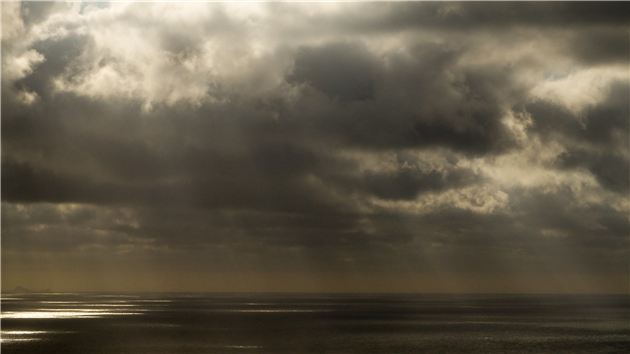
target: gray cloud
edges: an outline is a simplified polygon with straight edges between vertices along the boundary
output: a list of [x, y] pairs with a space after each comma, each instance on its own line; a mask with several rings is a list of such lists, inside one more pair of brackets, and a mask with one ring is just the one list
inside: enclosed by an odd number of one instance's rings
[[72, 71], [78, 70], [73, 65], [78, 56], [85, 50], [90, 38], [84, 35], [76, 35], [72, 34], [60, 39], [47, 39], [33, 44], [32, 49], [43, 55], [47, 59], [40, 64], [34, 72], [21, 80], [15, 82], [15, 86], [20, 89], [34, 92], [46, 100], [50, 99], [49, 96], [54, 89], [51, 87], [53, 78], [62, 74], [68, 74], [71, 79], [73, 75]]
[[574, 55], [588, 65], [598, 65], [612, 63], [626, 63], [630, 58], [630, 34], [622, 27], [617, 28], [613, 27], [612, 28], [596, 29], [591, 29], [587, 31], [578, 33], [573, 40], [571, 46]]
[[20, 5], [20, 14], [23, 20], [25, 25], [30, 27], [34, 24], [41, 22], [47, 18], [51, 13], [56, 4], [49, 2], [25, 2]]
[[583, 167], [589, 170], [597, 179], [602, 186], [611, 190], [626, 194], [630, 188], [630, 182], [628, 177], [630, 174], [629, 162], [628, 158], [613, 154], [595, 154], [580, 150], [575, 150], [562, 153], [558, 158], [559, 165], [566, 168], [570, 168]]
[[[532, 4], [528, 3], [508, 4], [493, 3], [489, 4], [462, 2], [427, 3], [385, 4], [376, 3], [365, 5], [362, 12], [355, 12], [350, 15], [312, 16], [305, 23], [306, 27], [321, 25], [314, 31], [335, 31], [339, 33], [361, 33], [390, 32], [420, 29], [450, 31], [486, 30], [507, 29], [518, 27], [533, 27], [546, 29], [561, 28], [576, 28], [588, 26], [627, 26], [627, 19], [624, 14], [628, 11], [628, 5], [621, 3], [608, 4], [604, 6], [586, 2], [575, 4], [568, 2], [557, 2], [545, 4]], [[275, 10], [295, 14], [299, 12], [292, 8], [287, 9], [278, 4]]]
[[[610, 93], [605, 101], [588, 108], [583, 114], [576, 114], [561, 105], [550, 102], [540, 101], [528, 104], [525, 108], [532, 116], [534, 123], [531, 129], [543, 135], [549, 135], [560, 134], [572, 140], [584, 141], [596, 145], [613, 145], [618, 142], [614, 133], [625, 132], [630, 128], [630, 123], [627, 118], [630, 113], [628, 106], [629, 82], [612, 82]], [[628, 144], [628, 140], [624, 133], [620, 138], [623, 144]]]
[[628, 119], [630, 112], [628, 105], [629, 89], [628, 82], [613, 82], [611, 86], [610, 93], [605, 101], [590, 107], [584, 112], [577, 114], [560, 105], [549, 102], [539, 101], [527, 105], [526, 109], [531, 115], [533, 119], [532, 131], [544, 137], [545, 141], [552, 141], [558, 139], [566, 146], [566, 150], [557, 157], [557, 165], [562, 168], [584, 168], [591, 172], [603, 187], [622, 193], [627, 193], [629, 186], [629, 156], [622, 152], [628, 148], [629, 140], [627, 134], [630, 124]]
[[369, 172], [355, 178], [339, 176], [335, 182], [339, 184], [341, 188], [348, 190], [357, 190], [382, 199], [405, 200], [415, 200], [419, 193], [435, 192], [439, 192], [447, 189], [460, 188], [470, 185], [478, 184], [483, 182], [484, 178], [470, 169], [458, 168], [447, 169], [446, 171], [441, 171], [435, 170], [425, 171], [412, 167], [401, 167], [394, 171], [382, 172]]
[[[307, 114], [309, 119], [307, 134], [317, 133], [345, 144], [377, 149], [445, 146], [472, 154], [502, 151], [515, 145], [513, 139], [500, 121], [507, 108], [502, 105], [503, 96], [518, 95], [519, 87], [511, 87], [510, 72], [506, 70], [497, 70], [487, 67], [457, 67], [458, 52], [443, 45], [426, 43], [413, 47], [408, 55], [392, 55], [378, 61], [369, 56], [359, 64], [356, 59], [352, 71], [346, 70], [348, 56], [357, 54], [360, 49], [352, 45], [335, 44], [323, 49], [302, 49], [296, 60], [297, 72], [290, 76], [290, 80], [304, 80], [329, 96], [306, 95], [301, 101], [291, 106], [286, 114], [294, 121], [300, 120], [291, 117]], [[314, 83], [306, 78], [305, 62], [311, 62], [317, 69], [318, 82]], [[372, 99], [354, 104], [342, 104], [334, 101], [335, 97], [348, 100]], [[342, 50], [346, 51], [343, 61], [335, 57]], [[345, 92], [349, 90], [361, 95], [354, 97]], [[328, 61], [325, 65], [316, 63], [324, 58]], [[310, 52], [313, 58], [306, 59]]]
[[377, 61], [367, 49], [358, 44], [332, 43], [320, 48], [300, 48], [295, 58], [295, 68], [293, 74], [288, 78], [288, 82], [307, 83], [326, 94], [332, 99], [349, 100], [364, 100], [373, 98], [377, 73]]

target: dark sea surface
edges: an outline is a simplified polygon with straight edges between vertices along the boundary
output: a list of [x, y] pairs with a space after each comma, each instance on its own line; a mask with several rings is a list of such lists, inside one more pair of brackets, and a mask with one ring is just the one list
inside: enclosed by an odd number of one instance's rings
[[1, 348], [3, 354], [18, 353], [260, 353], [593, 353], [630, 353], [630, 298], [626, 295], [385, 295], [259, 294], [139, 293], [132, 294], [56, 293], [2, 295]]

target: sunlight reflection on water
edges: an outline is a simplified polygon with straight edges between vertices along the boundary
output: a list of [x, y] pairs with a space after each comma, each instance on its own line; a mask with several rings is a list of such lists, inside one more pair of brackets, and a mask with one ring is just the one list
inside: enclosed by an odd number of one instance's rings
[[212, 310], [207, 310], [210, 312], [223, 312], [246, 313], [316, 313], [327, 312], [331, 312], [334, 310], [316, 310], [294, 309], [214, 309]]
[[1, 339], [0, 340], [1, 343], [7, 344], [15, 342], [24, 342], [39, 341], [43, 339], [42, 337], [51, 333], [73, 333], [75, 332], [63, 331], [65, 332], [53, 331], [55, 332], [47, 331], [37, 331], [15, 330], [13, 331], [1, 331], [0, 334]]
[[12, 311], [8, 312], [3, 312], [0, 317], [3, 319], [7, 318], [32, 319], [62, 318], [95, 318], [113, 315], [138, 315], [144, 312], [112, 312], [109, 310], [90, 309], [84, 310], [75, 310], [49, 309], [45, 311], [16, 312]]
[[38, 334], [47, 333], [47, 331], [2, 331], [1, 334], [2, 336], [9, 335], [27, 335]]
[[1, 337], [0, 342], [3, 343], [22, 342], [38, 341], [42, 339], [40, 338], [2, 338]]

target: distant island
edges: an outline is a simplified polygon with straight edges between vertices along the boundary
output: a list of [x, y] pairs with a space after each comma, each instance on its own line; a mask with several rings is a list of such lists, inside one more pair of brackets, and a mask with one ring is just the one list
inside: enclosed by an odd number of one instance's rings
[[44, 290], [33, 290], [25, 288], [21, 286], [17, 286], [17, 287], [11, 290], [2, 290], [2, 293], [18, 294], [25, 293], [48, 293], [52, 292], [52, 290], [48, 288]]

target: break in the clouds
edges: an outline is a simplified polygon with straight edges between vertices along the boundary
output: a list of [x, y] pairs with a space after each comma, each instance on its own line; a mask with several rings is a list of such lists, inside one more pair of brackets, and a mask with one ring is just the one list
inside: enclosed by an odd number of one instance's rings
[[[354, 3], [72, 3], [27, 2], [2, 4], [2, 285], [78, 289], [193, 290], [451, 291], [627, 291], [630, 229], [629, 112], [630, 7], [627, 2], [471, 3], [430, 2]], [[482, 287], [452, 285], [473, 274], [486, 280]], [[281, 278], [297, 283], [275, 288]]]

